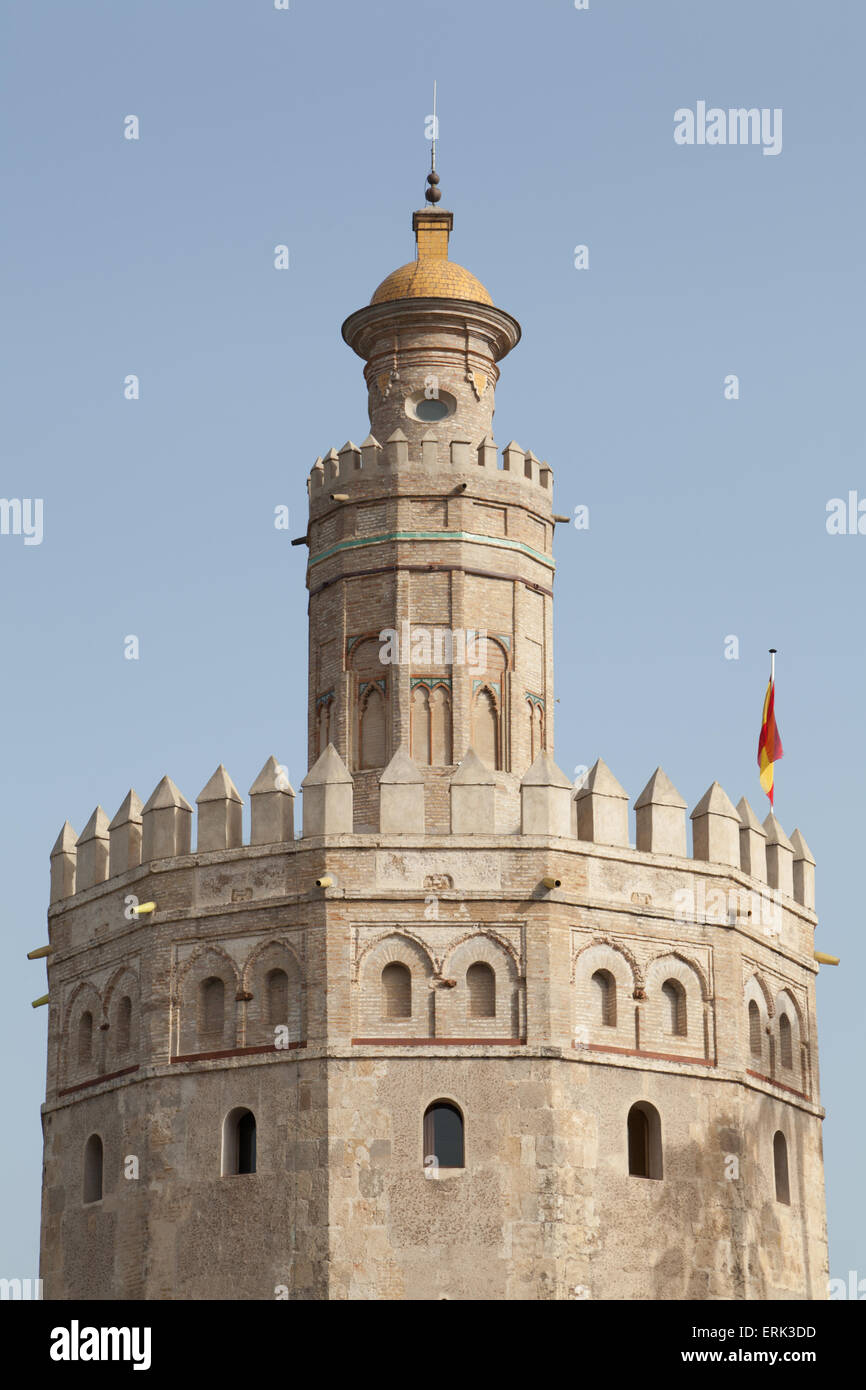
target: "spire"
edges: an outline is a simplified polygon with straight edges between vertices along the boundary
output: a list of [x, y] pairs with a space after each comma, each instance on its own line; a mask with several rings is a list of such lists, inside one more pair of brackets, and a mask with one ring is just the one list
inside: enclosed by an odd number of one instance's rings
[[429, 204], [434, 205], [440, 201], [442, 195], [438, 187], [440, 181], [436, 168], [436, 155], [438, 136], [437, 98], [437, 84], [434, 79], [433, 113], [432, 121], [431, 156], [431, 170], [427, 177], [428, 186], [425, 192], [425, 199]]

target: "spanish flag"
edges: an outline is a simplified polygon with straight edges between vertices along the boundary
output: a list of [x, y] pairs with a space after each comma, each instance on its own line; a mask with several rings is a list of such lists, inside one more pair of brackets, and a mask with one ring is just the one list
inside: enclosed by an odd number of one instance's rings
[[759, 739], [757, 759], [760, 772], [760, 784], [773, 806], [774, 788], [774, 763], [783, 757], [782, 742], [776, 722], [774, 710], [774, 680], [771, 676], [767, 689], [763, 706], [762, 725]]

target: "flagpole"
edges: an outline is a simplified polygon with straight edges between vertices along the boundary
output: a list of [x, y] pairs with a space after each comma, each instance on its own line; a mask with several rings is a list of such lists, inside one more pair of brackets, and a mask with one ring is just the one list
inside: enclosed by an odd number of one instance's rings
[[[775, 656], [778, 649], [769, 649], [769, 653], [771, 658], [770, 679], [772, 693], [771, 698], [774, 705], [775, 687]], [[775, 809], [773, 801], [771, 799], [771, 812], [775, 816]]]

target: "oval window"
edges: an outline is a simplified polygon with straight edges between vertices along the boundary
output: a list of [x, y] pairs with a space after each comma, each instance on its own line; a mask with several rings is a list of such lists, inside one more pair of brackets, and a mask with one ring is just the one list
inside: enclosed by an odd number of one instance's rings
[[415, 404], [415, 416], [422, 421], [437, 421], [446, 417], [450, 413], [447, 404], [441, 399], [429, 399], [424, 398]]

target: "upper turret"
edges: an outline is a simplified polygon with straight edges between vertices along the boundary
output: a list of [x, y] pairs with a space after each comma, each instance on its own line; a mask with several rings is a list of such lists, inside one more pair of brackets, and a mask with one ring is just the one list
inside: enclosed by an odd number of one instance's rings
[[371, 431], [377, 440], [386, 441], [398, 427], [404, 431], [410, 443], [417, 443], [433, 424], [440, 440], [462, 439], [477, 445], [492, 429], [494, 390], [499, 374], [497, 364], [519, 341], [521, 328], [515, 319], [494, 306], [488, 290], [473, 274], [447, 257], [453, 218], [452, 212], [432, 207], [414, 212], [412, 226], [416, 236], [416, 259], [392, 272], [377, 288], [368, 306], [351, 315], [341, 328], [345, 340], [365, 361]]

